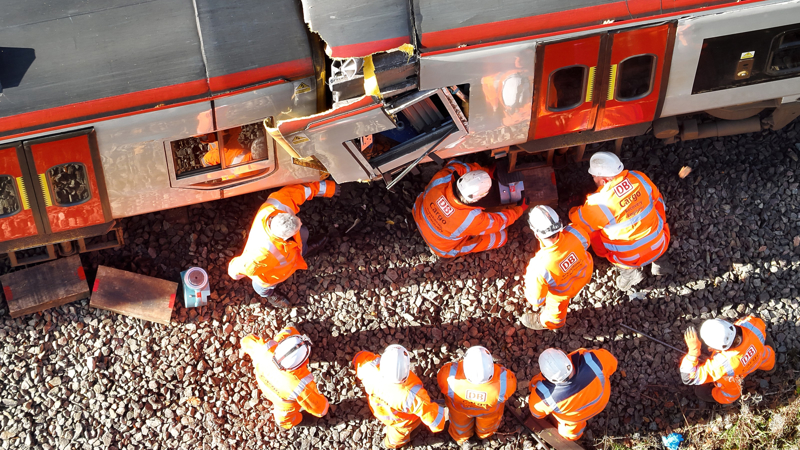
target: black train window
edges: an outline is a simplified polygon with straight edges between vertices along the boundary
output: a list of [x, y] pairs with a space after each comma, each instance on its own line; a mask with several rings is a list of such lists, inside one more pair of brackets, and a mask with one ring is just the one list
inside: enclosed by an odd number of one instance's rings
[[19, 198], [15, 185], [13, 177], [8, 175], [0, 175], [0, 218], [8, 217], [18, 213], [21, 209]]
[[83, 163], [67, 163], [50, 168], [47, 173], [53, 193], [53, 197], [54, 203], [60, 206], [72, 206], [89, 200], [91, 196], [86, 167]]
[[551, 74], [548, 92], [547, 109], [551, 111], [562, 111], [574, 108], [583, 103], [584, 88], [588, 71], [587, 66], [570, 66], [559, 69]]
[[620, 101], [628, 101], [642, 98], [650, 94], [652, 90], [656, 64], [656, 59], [655, 55], [648, 54], [634, 56], [620, 62], [618, 71], [616, 99]]

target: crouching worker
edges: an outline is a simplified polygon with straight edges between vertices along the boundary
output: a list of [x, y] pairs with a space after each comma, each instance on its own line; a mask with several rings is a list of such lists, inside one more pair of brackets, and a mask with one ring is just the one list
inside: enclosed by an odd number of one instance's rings
[[776, 363], [774, 349], [770, 346], [764, 322], [757, 317], [749, 316], [732, 323], [719, 319], [712, 319], [704, 322], [700, 330], [700, 338], [713, 350], [710, 357], [700, 364], [701, 345], [695, 327], [689, 327], [686, 331], [684, 337], [689, 350], [680, 365], [681, 378], [684, 384], [695, 385], [695, 393], [702, 401], [726, 404], [734, 402], [742, 395], [740, 381], [757, 370], [763, 370], [771, 373], [775, 371]]
[[527, 301], [537, 310], [544, 306], [543, 312], [527, 313], [520, 318], [524, 326], [536, 330], [561, 328], [564, 324], [570, 300], [577, 295], [592, 278], [593, 260], [587, 250], [589, 246], [589, 236], [585, 231], [571, 226], [563, 226], [557, 213], [551, 207], [539, 205], [533, 208], [529, 215], [528, 222], [540, 245], [540, 249], [528, 264], [524, 280], [524, 294]]
[[447, 408], [431, 401], [428, 394], [419, 378], [410, 369], [410, 358], [407, 350], [399, 345], [389, 345], [381, 356], [363, 350], [356, 354], [353, 360], [357, 378], [362, 381], [366, 392], [370, 409], [373, 413], [385, 426], [384, 446], [388, 448], [400, 448], [409, 442], [411, 432], [419, 426], [422, 421], [433, 432], [442, 431], [448, 417]]
[[566, 439], [576, 441], [582, 436], [588, 420], [603, 411], [609, 401], [611, 389], [609, 378], [617, 369], [617, 359], [605, 349], [593, 350], [579, 349], [567, 355], [561, 350], [551, 348], [544, 351], [539, 357], [539, 365], [541, 372], [530, 381], [529, 407], [532, 415], [540, 420], [551, 414], [558, 424], [558, 433]]
[[313, 377], [308, 368], [308, 360], [310, 353], [310, 342], [306, 336], [302, 335], [293, 326], [282, 330], [274, 339], [267, 342], [250, 334], [241, 340], [241, 350], [251, 357], [258, 385], [263, 394], [272, 402], [274, 419], [279, 426], [288, 430], [302, 421], [301, 411], [304, 410], [318, 417], [322, 417], [327, 414], [329, 407], [328, 401], [318, 390]]
[[312, 255], [321, 249], [327, 242], [327, 235], [309, 239], [307, 230], [296, 215], [304, 202], [315, 197], [332, 197], [338, 194], [338, 187], [333, 181], [322, 181], [288, 186], [272, 193], [258, 211], [252, 225], [243, 253], [229, 262], [228, 275], [236, 281], [246, 276], [251, 279], [254, 290], [275, 308], [287, 308], [289, 304], [287, 298], [276, 291], [276, 286], [288, 278], [297, 270], [304, 270], [308, 268], [304, 258]]
[[438, 373], [438, 384], [441, 391], [446, 397], [446, 402], [450, 416], [449, 434], [460, 446], [462, 450], [471, 449], [470, 437], [476, 432], [480, 439], [487, 439], [495, 433], [502, 422], [505, 402], [515, 393], [517, 384], [515, 374], [500, 365], [494, 364], [492, 356], [487, 349], [481, 346], [472, 346], [467, 350], [461, 362], [445, 364]]
[[492, 185], [491, 175], [482, 167], [474, 163], [468, 164], [452, 159], [442, 170], [437, 173], [418, 197], [413, 208], [413, 216], [422, 236], [434, 254], [440, 257], [453, 257], [502, 247], [507, 241], [506, 228], [515, 222], [526, 209], [526, 205], [518, 206], [509, 206], [497, 213], [485, 212], [482, 207], [472, 205], [488, 194]]

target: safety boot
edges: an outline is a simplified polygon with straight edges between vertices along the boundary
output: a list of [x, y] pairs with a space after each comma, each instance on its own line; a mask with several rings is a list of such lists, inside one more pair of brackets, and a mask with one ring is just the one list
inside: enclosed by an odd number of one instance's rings
[[466, 440], [460, 444], [460, 450], [471, 450], [473, 447], [473, 443], [468, 440]]
[[542, 324], [540, 320], [540, 313], [526, 313], [522, 315], [520, 319], [522, 324], [526, 327], [530, 329], [537, 330], [544, 330], [548, 328]]
[[618, 268], [619, 275], [616, 279], [616, 287], [622, 291], [626, 291], [632, 288], [640, 283], [644, 278], [641, 268], [624, 269]]
[[273, 307], [277, 309], [285, 309], [290, 307], [288, 299], [284, 296], [274, 291], [267, 298], [266, 296], [266, 301]]
[[321, 236], [310, 237], [305, 244], [306, 248], [307, 248], [303, 256], [305, 258], [307, 258], [315, 255], [327, 244], [328, 240], [328, 236], [324, 235], [319, 235]]

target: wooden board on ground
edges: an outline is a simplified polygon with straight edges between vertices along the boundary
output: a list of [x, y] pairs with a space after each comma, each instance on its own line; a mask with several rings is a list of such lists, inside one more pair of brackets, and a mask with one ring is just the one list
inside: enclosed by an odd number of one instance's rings
[[116, 313], [163, 324], [170, 324], [178, 283], [173, 282], [99, 265], [90, 302], [90, 307], [108, 310]]
[[558, 433], [557, 429], [558, 428], [545, 419], [538, 419], [530, 415], [529, 414], [524, 423], [526, 427], [530, 429], [546, 442], [558, 450], [585, 450], [575, 442], [567, 440]]
[[55, 307], [83, 298], [89, 297], [89, 289], [81, 262], [80, 257], [77, 255], [66, 258], [62, 258], [29, 268], [7, 274], [0, 277], [11, 317], [15, 318], [32, 313]]

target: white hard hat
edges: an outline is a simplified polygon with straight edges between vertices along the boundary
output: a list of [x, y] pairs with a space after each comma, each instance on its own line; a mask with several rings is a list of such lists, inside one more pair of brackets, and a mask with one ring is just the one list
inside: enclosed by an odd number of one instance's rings
[[492, 180], [488, 173], [482, 170], [474, 170], [460, 177], [457, 182], [457, 186], [459, 193], [465, 202], [470, 203], [474, 203], [487, 195], [492, 185]]
[[492, 356], [487, 349], [481, 346], [472, 346], [466, 352], [463, 361], [463, 368], [465, 376], [470, 383], [479, 384], [483, 384], [488, 382], [492, 379], [494, 372], [494, 364]]
[[562, 224], [558, 215], [551, 207], [543, 205], [536, 205], [530, 212], [528, 218], [528, 224], [532, 231], [540, 238], [546, 238], [552, 236], [565, 228]]
[[300, 230], [302, 223], [297, 215], [286, 213], [278, 213], [270, 219], [269, 226], [270, 232], [275, 236], [286, 241], [291, 238]]
[[702, 325], [700, 331], [701, 338], [710, 348], [721, 351], [729, 349], [735, 339], [736, 331], [734, 325], [724, 320], [718, 319], [711, 319], [705, 321]]
[[275, 349], [273, 360], [274, 364], [281, 370], [294, 370], [301, 366], [308, 358], [310, 354], [310, 341], [308, 337], [304, 335], [290, 335], [279, 342]]
[[387, 347], [381, 356], [380, 367], [380, 373], [385, 380], [397, 384], [405, 382], [409, 375], [410, 371], [410, 358], [407, 350], [401, 345], [394, 344]]
[[573, 371], [573, 364], [569, 357], [561, 350], [553, 348], [549, 348], [541, 353], [538, 360], [540, 369], [546, 379], [554, 383], [564, 382], [569, 378]]
[[594, 154], [590, 160], [589, 174], [599, 177], [612, 177], [621, 173], [624, 168], [619, 158], [613, 153], [601, 151]]

